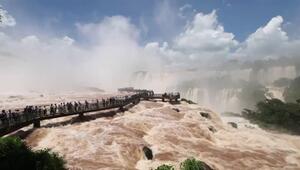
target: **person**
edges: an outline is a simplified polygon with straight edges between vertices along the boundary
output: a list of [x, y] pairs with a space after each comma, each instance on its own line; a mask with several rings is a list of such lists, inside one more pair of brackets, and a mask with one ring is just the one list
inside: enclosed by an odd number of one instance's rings
[[82, 110], [83, 112], [83, 107], [81, 102], [79, 101], [78, 100], [78, 105], [80, 113]]
[[75, 112], [78, 112], [79, 111], [78, 107], [78, 103], [76, 102], [74, 102]]
[[9, 124], [11, 125], [13, 123], [12, 114], [11, 110], [9, 108], [7, 115]]
[[57, 104], [54, 104], [54, 113], [55, 115], [58, 111], [58, 109]]
[[89, 104], [87, 100], [85, 100], [85, 110], [88, 110], [89, 108]]
[[98, 110], [100, 106], [99, 101], [97, 98], [96, 103], [96, 107]]
[[34, 117], [38, 117], [38, 106], [35, 106], [34, 111]]
[[2, 110], [1, 117], [2, 124], [5, 126], [6, 126], [10, 125], [8, 124], [8, 120], [7, 115], [5, 110]]
[[42, 110], [41, 106], [39, 106], [38, 110], [38, 114], [40, 118], [42, 115]]
[[47, 114], [47, 110], [46, 106], [44, 106], [43, 111], [43, 116], [46, 116]]
[[54, 107], [52, 103], [50, 106], [50, 115], [53, 115], [54, 113]]
[[62, 108], [63, 106], [63, 113], [66, 114], [67, 112], [67, 107], [65, 102], [64, 101]]
[[19, 116], [17, 112], [17, 110], [15, 110], [12, 114], [13, 118], [16, 123], [19, 122]]
[[104, 108], [105, 106], [105, 101], [102, 97], [102, 102]]

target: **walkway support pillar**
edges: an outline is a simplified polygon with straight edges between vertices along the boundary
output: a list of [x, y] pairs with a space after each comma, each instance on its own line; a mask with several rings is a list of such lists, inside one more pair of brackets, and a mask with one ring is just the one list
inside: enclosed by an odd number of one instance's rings
[[119, 107], [119, 111], [124, 112], [124, 108], [125, 107], [121, 106]]
[[35, 120], [33, 124], [33, 127], [36, 128], [40, 128], [40, 120]]

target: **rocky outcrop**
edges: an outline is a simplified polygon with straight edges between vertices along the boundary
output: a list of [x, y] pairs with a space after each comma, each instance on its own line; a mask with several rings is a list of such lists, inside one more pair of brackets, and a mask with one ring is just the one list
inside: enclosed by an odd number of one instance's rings
[[212, 132], [214, 133], [218, 131], [212, 126], [209, 126], [208, 129]]
[[234, 128], [238, 128], [238, 125], [234, 122], [228, 122], [229, 126], [230, 125]]
[[172, 108], [174, 111], [179, 112], [181, 111], [177, 108]]
[[143, 150], [145, 156], [148, 160], [152, 160], [153, 159], [153, 155], [152, 151], [149, 147], [145, 146], [144, 145]]
[[209, 113], [204, 112], [200, 112], [200, 114], [203, 118], [204, 117], [208, 119], [211, 119], [211, 117]]

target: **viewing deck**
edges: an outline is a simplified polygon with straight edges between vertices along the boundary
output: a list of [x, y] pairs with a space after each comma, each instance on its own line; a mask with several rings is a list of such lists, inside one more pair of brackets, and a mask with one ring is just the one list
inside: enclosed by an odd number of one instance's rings
[[57, 104], [49, 106], [40, 107], [34, 106], [27, 106], [23, 111], [6, 113], [6, 111], [2, 111], [0, 118], [0, 137], [18, 130], [31, 124], [33, 124], [33, 127], [36, 128], [40, 127], [40, 121], [56, 118], [74, 115], [78, 115], [81, 117], [86, 113], [106, 110], [119, 108], [121, 111], [126, 106], [132, 104], [137, 104], [141, 100], [161, 99], [163, 101], [167, 100], [172, 101], [177, 101], [180, 97], [180, 93], [172, 93], [154, 94], [154, 92], [149, 90], [138, 90], [131, 88], [130, 90], [126, 90], [126, 88], [122, 88], [124, 89], [119, 89], [119, 92], [123, 92], [130, 93], [130, 95], [113, 97], [106, 99], [107, 100], [102, 99], [101, 101], [97, 100], [90, 103], [86, 101], [83, 103], [77, 102], [73, 102]]

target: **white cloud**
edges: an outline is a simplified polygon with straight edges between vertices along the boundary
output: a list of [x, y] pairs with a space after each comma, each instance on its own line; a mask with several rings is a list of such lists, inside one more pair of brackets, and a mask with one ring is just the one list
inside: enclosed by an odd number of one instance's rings
[[185, 19], [190, 15], [188, 14], [193, 13], [192, 7], [193, 6], [189, 4], [185, 4], [179, 8], [179, 12], [178, 16], [183, 19]]
[[16, 24], [16, 22], [14, 18], [11, 15], [10, 16], [6, 10], [2, 9], [2, 7], [0, 4], [0, 27], [8, 27], [15, 26]]
[[125, 40], [134, 41], [138, 39], [139, 35], [139, 30], [134, 26], [136, 25], [131, 24], [130, 19], [123, 16], [113, 16], [111, 17], [106, 17], [99, 23], [77, 24], [77, 27], [80, 32], [87, 38], [95, 43], [104, 43], [106, 44], [110, 42], [115, 43], [126, 43], [121, 41], [121, 40]]
[[[300, 40], [290, 40], [287, 34], [282, 28], [283, 18], [279, 16], [272, 19], [269, 23], [262, 27], [258, 28], [256, 32], [250, 35], [245, 42], [240, 43], [235, 40], [233, 33], [226, 32], [218, 19], [216, 11], [207, 14], [201, 13], [197, 13], [190, 22], [188, 20], [184, 30], [172, 38], [171, 42], [149, 42], [144, 46], [140, 44], [140, 29], [131, 22], [129, 18], [122, 16], [118, 16], [106, 17], [98, 23], [84, 23], [76, 24], [79, 34], [80, 42], [68, 36], [53, 37], [46, 40], [36, 35], [29, 35], [25, 37], [17, 39], [9, 35], [0, 32], [0, 75], [2, 81], [0, 90], [15, 89], [21, 85], [23, 87], [44, 87], [48, 85], [56, 87], [86, 85], [101, 87], [111, 89], [115, 89], [121, 86], [125, 86], [130, 85], [130, 80], [133, 73], [140, 70], [154, 72], [158, 73], [167, 70], [185, 70], [188, 68], [199, 68], [204, 70], [211, 64], [217, 62], [221, 62], [230, 56], [249, 57], [257, 58], [278, 56], [283, 55], [299, 55]], [[157, 22], [163, 24], [169, 24], [168, 14], [177, 15], [172, 12], [160, 10], [158, 14]], [[161, 9], [168, 9], [170, 7], [167, 1], [163, 1], [166, 5]], [[191, 8], [188, 6], [182, 8]]]
[[130, 80], [133, 73], [140, 70], [147, 71], [159, 71], [162, 66], [160, 57], [152, 56], [152, 54], [139, 45], [139, 30], [132, 24], [128, 18], [121, 16], [105, 17], [101, 22], [95, 23], [77, 24], [82, 39], [86, 39], [90, 44], [73, 43], [76, 41], [68, 36], [43, 39], [35, 35], [31, 35], [18, 39], [12, 37], [4, 33], [0, 33], [0, 76], [2, 79], [1, 90], [24, 88], [58, 88], [85, 86], [94, 86], [114, 90], [121, 86], [126, 86], [130, 85]]
[[176, 48], [190, 53], [194, 53], [196, 58], [216, 56], [227, 55], [233, 47], [235, 47], [238, 43], [234, 38], [234, 34], [225, 32], [223, 26], [218, 22], [216, 12], [215, 10], [208, 14], [200, 13], [196, 14], [192, 22], [187, 24], [185, 31], [175, 38], [174, 44]]
[[236, 56], [244, 58], [250, 60], [273, 58], [286, 57], [295, 57], [299, 51], [299, 40], [290, 40], [286, 32], [282, 28], [284, 20], [281, 16], [276, 16], [269, 21], [265, 26], [258, 28], [255, 32], [250, 35], [237, 51], [235, 55]]
[[234, 38], [234, 34], [225, 32], [223, 26], [218, 22], [217, 17], [216, 11], [215, 10], [208, 14], [199, 13], [194, 16], [192, 22], [188, 22], [183, 32], [176, 36], [173, 40], [172, 45], [164, 45], [160, 46], [159, 43], [152, 43], [147, 45], [146, 47], [153, 50], [157, 55], [161, 55], [161, 58], [167, 58], [168, 62], [168, 66], [178, 67], [185, 68], [196, 67], [202, 65], [207, 65], [211, 61], [220, 62], [226, 59], [230, 54], [233, 49], [237, 47], [238, 43]]

